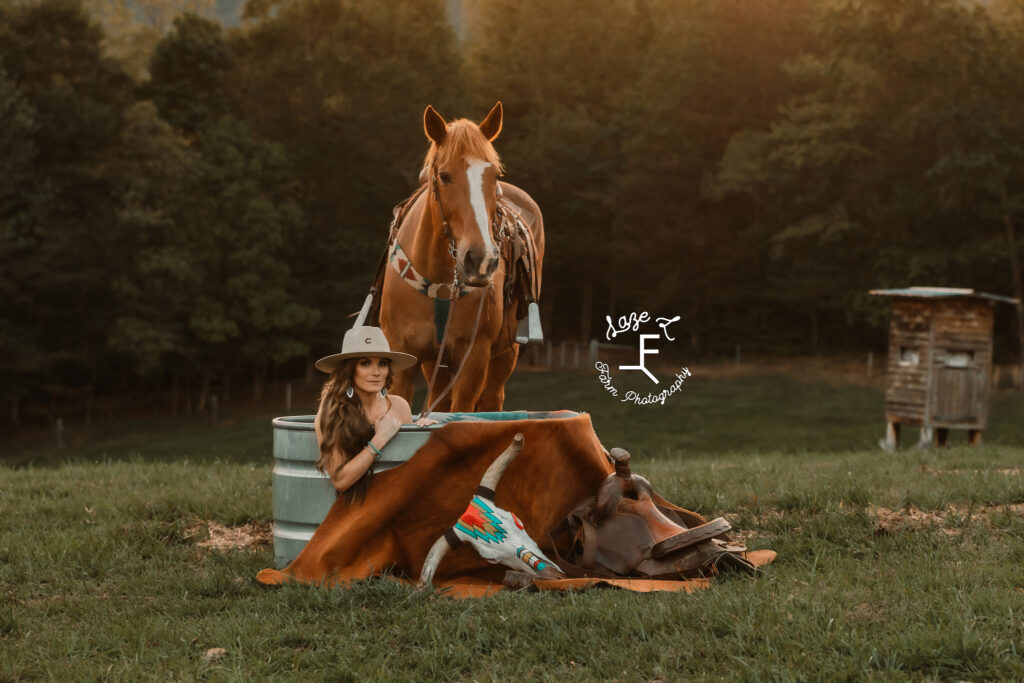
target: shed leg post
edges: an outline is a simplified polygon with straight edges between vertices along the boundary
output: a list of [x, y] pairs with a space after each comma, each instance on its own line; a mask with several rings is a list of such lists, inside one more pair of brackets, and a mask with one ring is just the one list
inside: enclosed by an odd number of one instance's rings
[[916, 448], [920, 450], [931, 448], [933, 444], [933, 430], [929, 427], [921, 426], [919, 438]]
[[972, 429], [968, 431], [968, 441], [971, 446], [980, 446], [982, 443], [982, 430], [978, 429]]
[[900, 426], [898, 422], [888, 421], [887, 424], [885, 441], [882, 444], [882, 448], [888, 452], [891, 453], [895, 452], [899, 444]]

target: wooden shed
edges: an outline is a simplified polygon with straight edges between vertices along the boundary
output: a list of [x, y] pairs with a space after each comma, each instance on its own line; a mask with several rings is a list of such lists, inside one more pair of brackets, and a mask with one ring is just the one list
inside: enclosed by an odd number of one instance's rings
[[973, 445], [979, 444], [986, 425], [991, 376], [994, 306], [996, 302], [1016, 303], [1015, 299], [963, 289], [936, 287], [912, 287], [903, 289], [871, 290], [870, 294], [890, 297], [892, 304], [887, 370], [886, 409], [887, 431], [882, 447], [891, 452], [898, 447], [901, 425], [921, 426], [921, 443], [947, 444], [949, 429], [968, 430], [968, 440]]

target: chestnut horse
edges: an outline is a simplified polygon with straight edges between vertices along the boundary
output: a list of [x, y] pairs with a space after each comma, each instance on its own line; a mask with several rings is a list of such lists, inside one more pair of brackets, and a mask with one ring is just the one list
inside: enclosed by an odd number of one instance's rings
[[[425, 182], [403, 213], [390, 246], [380, 302], [380, 324], [393, 350], [414, 354], [427, 381], [437, 374], [426, 406], [430, 406], [457, 376], [448, 393], [435, 405], [437, 410], [466, 411], [497, 411], [503, 408], [505, 383], [516, 365], [519, 348], [516, 342], [517, 302], [504, 300], [505, 281], [514, 264], [510, 262], [510, 240], [515, 238], [499, 218], [508, 216], [509, 206], [532, 234], [536, 250], [536, 291], [539, 295], [540, 271], [545, 243], [541, 211], [525, 191], [499, 180], [503, 167], [492, 143], [501, 131], [503, 110], [499, 101], [479, 125], [463, 118], [448, 122], [429, 105], [424, 112], [424, 130], [430, 142], [420, 179]], [[415, 368], [395, 373], [392, 392], [411, 400]], [[447, 323], [447, 338], [440, 368], [435, 369], [441, 340]]]

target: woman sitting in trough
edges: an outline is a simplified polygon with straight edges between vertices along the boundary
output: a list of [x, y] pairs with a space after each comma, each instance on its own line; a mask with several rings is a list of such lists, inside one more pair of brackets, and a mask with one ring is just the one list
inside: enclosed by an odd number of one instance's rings
[[[387, 395], [392, 383], [392, 369], [399, 370], [416, 365], [416, 358], [409, 354], [391, 351], [387, 340], [380, 328], [365, 326], [352, 329], [345, 333], [341, 353], [331, 355], [316, 361], [315, 368], [331, 375], [322, 389], [320, 406], [314, 423], [320, 452], [316, 467], [329, 476], [334, 487], [349, 503], [363, 501], [370, 486], [373, 462], [381, 457], [382, 450], [403, 424], [412, 422], [411, 408], [405, 399], [396, 395]], [[429, 419], [420, 419], [415, 424], [425, 426], [437, 422]]]

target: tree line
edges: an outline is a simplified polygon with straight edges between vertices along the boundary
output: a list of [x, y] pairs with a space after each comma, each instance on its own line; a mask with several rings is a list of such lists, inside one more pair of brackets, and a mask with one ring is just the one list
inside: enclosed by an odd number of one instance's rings
[[[1015, 228], [1024, 206], [1024, 3], [1013, 1], [981, 5], [953, 0], [606, 0], [479, 0], [465, 2], [466, 37], [454, 34], [443, 0], [248, 0], [240, 28], [186, 11], [163, 31], [138, 31], [122, 9], [114, 23], [75, 0], [1, 1], [0, 8], [0, 393], [16, 423], [27, 405], [116, 394], [177, 409], [200, 408], [211, 393], [262, 392], [267, 379], [304, 373], [312, 359], [335, 349], [368, 288], [394, 205], [413, 191], [426, 144], [419, 121], [428, 102], [448, 117], [480, 118], [499, 98], [505, 104], [505, 127], [498, 144], [510, 181], [532, 193], [544, 212], [548, 238], [542, 304], [548, 337], [586, 340], [601, 333], [603, 316], [643, 310], [681, 316], [691, 354], [747, 349], [779, 354], [885, 348], [888, 305], [866, 295], [869, 288], [918, 284], [956, 285], [1020, 297], [1020, 243]], [[999, 309], [997, 351], [1016, 352], [1022, 312]]]

